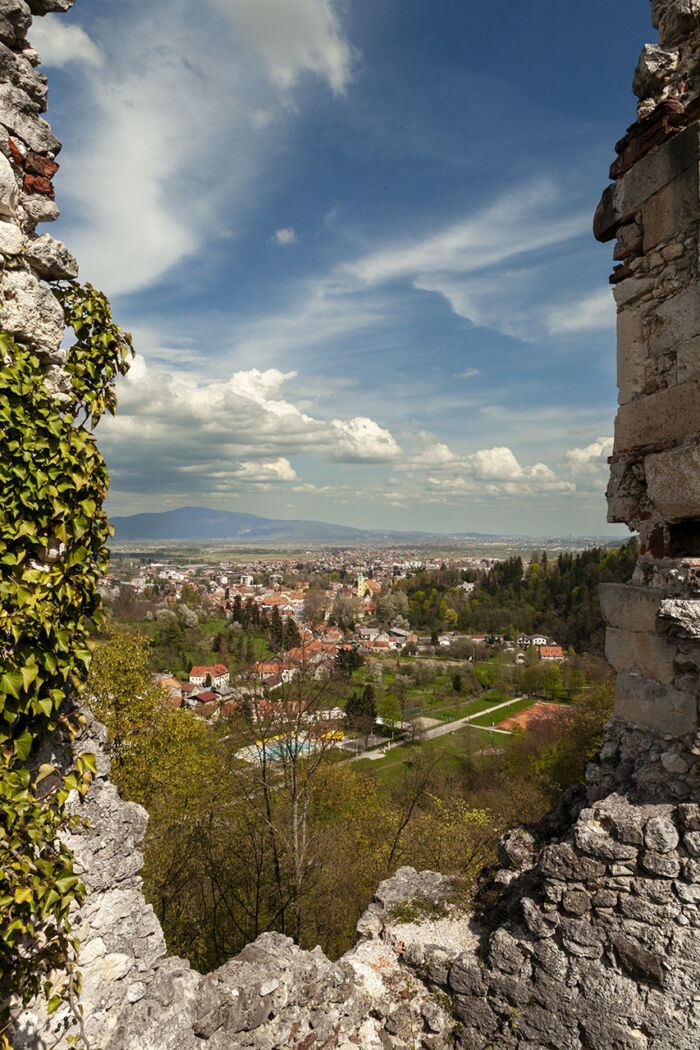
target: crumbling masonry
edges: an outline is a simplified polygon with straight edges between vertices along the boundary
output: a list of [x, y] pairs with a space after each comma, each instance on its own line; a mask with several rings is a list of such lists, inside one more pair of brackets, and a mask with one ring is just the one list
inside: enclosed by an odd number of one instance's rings
[[[99, 775], [87, 804], [94, 831], [72, 841], [90, 894], [76, 921], [84, 980], [83, 1000], [88, 1037], [103, 1050], [213, 1050], [341, 1047], [488, 1050], [696, 1050], [700, 1045], [700, 837], [698, 703], [700, 680], [700, 297], [698, 266], [700, 139], [700, 0], [651, 0], [660, 44], [645, 47], [634, 78], [639, 116], [621, 142], [595, 221], [596, 237], [617, 240], [613, 281], [618, 308], [619, 402], [609, 493], [610, 520], [626, 522], [641, 534], [642, 552], [632, 582], [603, 588], [608, 657], [618, 672], [615, 712], [598, 761], [589, 768], [587, 789], [569, 792], [557, 813], [538, 829], [539, 840], [521, 829], [501, 841], [502, 868], [494, 878], [499, 903], [488, 912], [469, 916], [450, 903], [451, 883], [437, 874], [403, 869], [382, 885], [358, 926], [359, 944], [336, 964], [319, 951], [303, 952], [282, 935], [265, 934], [216, 972], [202, 977], [180, 959], [167, 958], [162, 931], [140, 891], [138, 844], [145, 830], [146, 813], [120, 800], [109, 781], [100, 726], [93, 726], [82, 743], [99, 751]], [[32, 16], [69, 9], [75, 0], [0, 0], [0, 229], [2, 326], [42, 351], [49, 389], [62, 396], [61, 309], [40, 278], [72, 277], [76, 265], [63, 246], [34, 229], [57, 216], [51, 183], [59, 146], [41, 117], [47, 88], [26, 38]], [[64, 1047], [68, 1017], [60, 1010], [49, 1020], [39, 1002], [22, 1014], [13, 1037], [18, 1048]], [[397, 923], [392, 905], [416, 897], [446, 900], [448, 916], [423, 923]]]

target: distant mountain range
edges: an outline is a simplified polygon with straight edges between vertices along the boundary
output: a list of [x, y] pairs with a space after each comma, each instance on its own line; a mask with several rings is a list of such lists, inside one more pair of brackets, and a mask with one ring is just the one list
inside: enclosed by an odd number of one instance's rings
[[394, 543], [401, 544], [442, 542], [459, 539], [492, 540], [499, 537], [480, 534], [442, 534], [422, 532], [368, 530], [317, 521], [272, 519], [250, 514], [195, 507], [186, 507], [159, 513], [147, 513], [111, 518], [117, 542], [132, 541], [235, 541], [239, 544], [279, 544], [302, 543], [357, 545]]

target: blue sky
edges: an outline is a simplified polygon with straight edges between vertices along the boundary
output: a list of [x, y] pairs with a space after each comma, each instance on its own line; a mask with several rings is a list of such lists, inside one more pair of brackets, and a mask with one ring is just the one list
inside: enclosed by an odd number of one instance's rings
[[617, 140], [636, 116], [631, 78], [642, 44], [652, 39], [648, 0], [477, 4], [462, 0], [123, 0], [80, 0], [69, 14], [36, 20], [32, 35], [51, 81], [49, 117], [65, 148], [56, 187], [63, 214], [53, 231], [78, 255], [82, 277], [108, 292], [118, 320], [134, 334], [138, 357], [120, 390], [120, 411], [97, 430], [112, 475], [111, 514], [196, 504], [282, 517], [307, 517], [375, 527], [541, 534], [617, 534], [605, 521], [604, 491], [616, 398], [614, 305], [607, 281], [612, 251], [592, 240], [591, 221]]

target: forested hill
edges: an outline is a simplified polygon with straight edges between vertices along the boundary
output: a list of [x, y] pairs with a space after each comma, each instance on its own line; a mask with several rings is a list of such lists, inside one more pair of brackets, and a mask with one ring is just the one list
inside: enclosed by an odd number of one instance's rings
[[562, 553], [555, 559], [548, 559], [545, 552], [533, 558], [526, 570], [520, 557], [512, 557], [498, 564], [479, 580], [469, 596], [461, 589], [456, 574], [449, 570], [431, 573], [420, 573], [402, 581], [396, 586], [407, 594], [409, 601], [409, 619], [412, 627], [422, 631], [446, 629], [478, 633], [496, 633], [514, 637], [520, 632], [542, 631], [566, 648], [573, 647], [577, 652], [589, 651], [602, 653], [604, 648], [604, 626], [598, 598], [598, 587], [601, 582], [622, 582], [630, 580], [638, 554], [638, 542], [633, 538], [623, 547], [612, 550], [597, 548], [576, 554]]

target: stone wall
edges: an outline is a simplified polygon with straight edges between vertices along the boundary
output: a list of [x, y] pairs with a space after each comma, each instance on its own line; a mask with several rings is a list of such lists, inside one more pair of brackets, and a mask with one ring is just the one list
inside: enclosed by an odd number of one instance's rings
[[669, 744], [640, 764], [636, 742], [626, 761], [634, 760], [637, 787], [646, 781], [652, 791], [670, 777], [677, 797], [697, 795], [696, 765], [700, 679], [700, 289], [699, 258], [700, 200], [700, 3], [696, 0], [652, 0], [653, 22], [659, 29], [659, 45], [645, 46], [634, 76], [634, 89], [639, 98], [638, 118], [615, 148], [618, 155], [609, 174], [614, 181], [605, 192], [595, 215], [594, 232], [601, 241], [616, 238], [614, 256], [619, 262], [610, 278], [617, 304], [619, 403], [608, 493], [608, 520], [626, 523], [641, 535], [641, 556], [630, 584], [602, 588], [602, 605], [607, 624], [606, 653], [618, 673], [615, 709], [620, 739], [631, 725]]
[[[279, 934], [265, 934], [217, 971], [201, 976], [182, 960], [167, 957], [161, 928], [141, 892], [139, 844], [148, 818], [138, 806], [121, 801], [110, 781], [101, 726], [92, 723], [79, 746], [97, 751], [99, 774], [83, 808], [92, 829], [70, 840], [90, 893], [74, 924], [81, 941], [85, 1027], [91, 1045], [107, 1050], [355, 1049], [494, 1050], [699, 1050], [700, 1040], [700, 781], [697, 768], [700, 619], [700, 536], [698, 218], [700, 0], [651, 0], [660, 44], [645, 47], [634, 78], [639, 118], [623, 139], [594, 223], [597, 237], [616, 240], [614, 282], [619, 311], [619, 406], [609, 492], [610, 517], [640, 531], [643, 550], [631, 584], [604, 587], [608, 656], [619, 673], [615, 713], [599, 758], [588, 770], [588, 787], [567, 791], [558, 810], [533, 830], [516, 829], [502, 838], [499, 870], [487, 873], [473, 909], [459, 902], [449, 878], [403, 868], [379, 887], [373, 903], [358, 924], [358, 945], [334, 964], [317, 949], [307, 953]], [[51, 390], [62, 396], [61, 319], [42, 277], [72, 276], [76, 265], [61, 244], [34, 233], [36, 224], [56, 217], [51, 182], [59, 146], [42, 120], [46, 86], [26, 37], [32, 14], [68, 9], [74, 0], [0, 0], [0, 131], [0, 242], [4, 325], [43, 354]], [[72, 1027], [65, 1007], [49, 1018], [39, 1001], [20, 1014], [12, 1037], [18, 1050], [65, 1050]], [[41, 760], [68, 763], [58, 741], [50, 741]]]
[[77, 263], [65, 246], [46, 233], [37, 234], [36, 225], [55, 221], [60, 214], [55, 202], [52, 180], [59, 167], [56, 158], [62, 147], [41, 115], [46, 110], [47, 80], [37, 69], [41, 58], [26, 38], [33, 16], [70, 9], [75, 0], [0, 0], [0, 325], [20, 342], [36, 350], [46, 366], [46, 384], [59, 400], [68, 388], [69, 379], [62, 369], [66, 352], [60, 348], [64, 332], [63, 309], [42, 279], [74, 279], [78, 274]]

